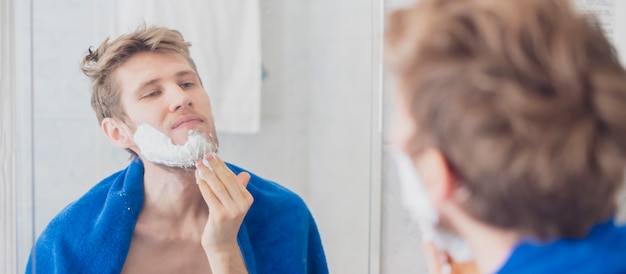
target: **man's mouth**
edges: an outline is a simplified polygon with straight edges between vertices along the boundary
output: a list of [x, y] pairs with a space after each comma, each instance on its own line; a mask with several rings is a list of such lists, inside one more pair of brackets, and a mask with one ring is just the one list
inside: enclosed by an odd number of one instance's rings
[[175, 120], [177, 121], [173, 124], [172, 129], [176, 129], [177, 128], [185, 125], [192, 124], [202, 123], [203, 121], [204, 120], [197, 116], [185, 116]]

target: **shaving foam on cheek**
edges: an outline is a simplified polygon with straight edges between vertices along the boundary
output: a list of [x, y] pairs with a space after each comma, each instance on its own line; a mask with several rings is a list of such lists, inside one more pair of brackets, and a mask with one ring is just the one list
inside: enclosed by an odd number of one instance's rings
[[449, 231], [438, 228], [439, 216], [434, 205], [430, 199], [418, 173], [415, 169], [411, 160], [407, 155], [400, 151], [393, 151], [392, 155], [395, 161], [402, 191], [402, 200], [405, 207], [421, 228], [424, 240], [432, 242], [439, 248], [445, 250], [456, 262], [467, 262], [472, 260], [473, 256], [469, 246], [466, 241]]
[[148, 160], [152, 162], [161, 164], [172, 167], [191, 168], [195, 166], [197, 160], [203, 159], [206, 154], [211, 153], [216, 154], [217, 147], [210, 135], [208, 138], [203, 134], [196, 130], [189, 130], [187, 142], [183, 145], [177, 145], [173, 144], [171, 139], [163, 133], [151, 126], [145, 123], [139, 125], [133, 137], [135, 142], [141, 151], [141, 154]]

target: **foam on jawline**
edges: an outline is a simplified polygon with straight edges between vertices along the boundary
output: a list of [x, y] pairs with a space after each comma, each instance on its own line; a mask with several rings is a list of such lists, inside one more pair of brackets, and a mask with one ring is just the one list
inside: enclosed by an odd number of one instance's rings
[[408, 156], [399, 150], [394, 149], [391, 154], [395, 162], [398, 173], [399, 181], [402, 192], [402, 201], [412, 218], [417, 222], [421, 229], [424, 240], [434, 243], [439, 248], [446, 251], [456, 262], [468, 262], [473, 260], [473, 255], [469, 245], [464, 239], [450, 231], [444, 230], [438, 226], [439, 216], [432, 202], [429, 197], [419, 174], [415, 169], [412, 162]]
[[190, 168], [196, 166], [196, 161], [202, 159], [207, 153], [215, 154], [218, 149], [211, 135], [206, 136], [197, 130], [190, 130], [188, 133], [188, 139], [184, 145], [175, 145], [169, 137], [155, 128], [145, 123], [139, 125], [133, 137], [143, 156], [149, 161], [171, 167]]

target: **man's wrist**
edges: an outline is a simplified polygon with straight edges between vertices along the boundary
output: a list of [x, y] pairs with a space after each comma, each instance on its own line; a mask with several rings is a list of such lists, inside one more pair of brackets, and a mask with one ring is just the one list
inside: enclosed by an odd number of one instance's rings
[[217, 247], [218, 246], [208, 247], [203, 247], [212, 269], [213, 273], [248, 273], [244, 262], [242, 253], [238, 244], [237, 243], [233, 244], [230, 244]]
[[237, 243], [233, 243], [235, 244], [212, 245], [203, 246], [204, 250], [207, 255], [208, 256], [225, 257], [229, 256], [233, 254], [241, 253], [239, 246]]

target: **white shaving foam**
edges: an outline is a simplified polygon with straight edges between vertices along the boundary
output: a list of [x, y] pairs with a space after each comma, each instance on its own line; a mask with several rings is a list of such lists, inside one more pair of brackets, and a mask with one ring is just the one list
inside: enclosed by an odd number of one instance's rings
[[197, 130], [190, 130], [188, 133], [188, 139], [184, 145], [177, 145], [173, 144], [171, 139], [163, 133], [151, 126], [145, 123], [139, 125], [133, 137], [143, 156], [149, 161], [171, 167], [191, 168], [195, 166], [197, 160], [203, 159], [204, 156], [209, 153], [215, 154], [217, 150], [217, 146], [210, 134], [208, 138]]
[[449, 231], [438, 228], [439, 216], [432, 201], [430, 199], [421, 179], [410, 158], [400, 151], [394, 150], [391, 155], [395, 161], [401, 187], [402, 191], [402, 201], [405, 207], [409, 212], [411, 216], [420, 226], [424, 240], [432, 242], [439, 248], [446, 251], [455, 261], [462, 262], [472, 261], [473, 257], [469, 244], [464, 240], [455, 234]]

